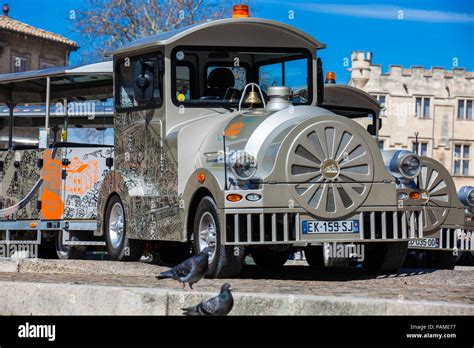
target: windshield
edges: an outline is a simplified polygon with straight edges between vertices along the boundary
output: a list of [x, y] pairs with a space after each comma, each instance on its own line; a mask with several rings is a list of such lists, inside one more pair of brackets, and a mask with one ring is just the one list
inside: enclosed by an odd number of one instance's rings
[[[79, 102], [71, 102], [67, 104], [68, 118], [65, 117], [65, 105], [59, 102], [51, 105], [49, 125], [49, 145], [58, 142], [75, 142], [83, 144], [106, 145], [113, 145], [113, 99], [105, 101], [94, 100]], [[12, 135], [11, 144], [13, 149], [24, 148], [38, 148], [40, 129], [45, 127], [46, 117], [45, 118], [46, 109], [44, 104], [20, 104], [13, 109], [13, 123], [10, 130], [10, 111], [6, 105], [0, 105], [0, 149], [8, 149], [10, 131]]]
[[264, 97], [268, 100], [266, 93], [270, 86], [286, 86], [291, 88], [293, 92], [292, 104], [310, 104], [312, 99], [311, 82], [311, 53], [303, 49], [224, 48], [194, 47], [178, 47], [173, 50], [172, 59], [173, 102], [177, 105], [199, 106], [210, 105], [237, 105], [242, 95], [244, 87], [251, 82], [257, 83], [262, 90]]

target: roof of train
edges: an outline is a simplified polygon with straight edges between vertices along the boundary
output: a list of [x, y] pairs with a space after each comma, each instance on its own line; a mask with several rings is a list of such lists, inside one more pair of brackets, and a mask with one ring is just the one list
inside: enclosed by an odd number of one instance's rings
[[[150, 47], [166, 45], [170, 44], [187, 36], [207, 28], [213, 28], [225, 34], [225, 29], [232, 25], [236, 25], [251, 24], [282, 30], [292, 34], [296, 37], [305, 41], [316, 49], [321, 49], [326, 47], [326, 45], [318, 41], [308, 34], [307, 33], [287, 24], [276, 21], [258, 18], [229, 18], [210, 21], [204, 23], [196, 24], [150, 36], [132, 42], [122, 46], [108, 53], [110, 55], [120, 54], [125, 52], [134, 51]], [[228, 40], [230, 45], [232, 40]]]

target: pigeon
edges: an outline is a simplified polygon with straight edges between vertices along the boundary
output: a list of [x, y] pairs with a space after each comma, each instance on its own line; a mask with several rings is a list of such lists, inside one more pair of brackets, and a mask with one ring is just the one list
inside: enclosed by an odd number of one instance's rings
[[230, 283], [226, 283], [222, 285], [221, 290], [219, 295], [202, 302], [194, 306], [187, 307], [182, 309], [184, 315], [189, 316], [224, 316], [228, 314], [232, 310], [234, 302], [233, 297], [231, 291], [232, 289]]
[[170, 278], [174, 279], [178, 281], [183, 284], [183, 290], [185, 287], [185, 283], [188, 283], [190, 288], [193, 289], [193, 284], [196, 283], [203, 278], [206, 274], [208, 270], [208, 261], [211, 250], [208, 246], [202, 250], [200, 254], [191, 257], [167, 271], [160, 273], [161, 274], [155, 278], [160, 279], [165, 279]]

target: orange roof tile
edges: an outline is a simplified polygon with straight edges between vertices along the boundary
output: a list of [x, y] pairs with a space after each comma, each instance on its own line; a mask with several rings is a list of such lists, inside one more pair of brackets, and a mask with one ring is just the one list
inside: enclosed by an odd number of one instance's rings
[[5, 30], [23, 34], [44, 39], [62, 44], [71, 47], [76, 50], [78, 47], [77, 43], [63, 36], [34, 27], [20, 21], [14, 19], [10, 17], [0, 16], [0, 30]]

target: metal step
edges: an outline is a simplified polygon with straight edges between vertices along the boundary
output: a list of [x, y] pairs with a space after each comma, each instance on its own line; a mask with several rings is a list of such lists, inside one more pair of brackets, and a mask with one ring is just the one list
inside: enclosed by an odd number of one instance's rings
[[5, 239], [0, 239], [0, 244], [15, 245], [28, 245], [26, 244], [33, 245], [40, 245], [41, 243], [41, 231], [39, 230], [34, 230], [36, 233], [36, 239], [34, 240], [28, 239], [30, 240], [17, 240], [11, 239], [10, 232], [10, 230], [3, 230], [6, 232], [5, 235]]
[[63, 244], [69, 246], [105, 246], [107, 242], [103, 241], [63, 241]]
[[65, 230], [62, 230], [62, 244], [68, 246], [104, 246], [106, 245], [105, 241], [75, 241], [69, 240], [69, 232]]

